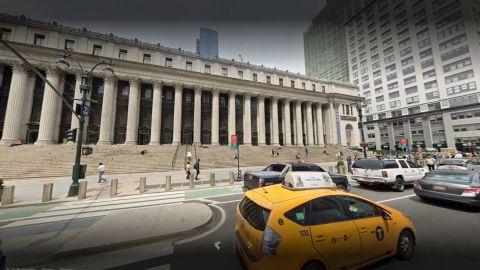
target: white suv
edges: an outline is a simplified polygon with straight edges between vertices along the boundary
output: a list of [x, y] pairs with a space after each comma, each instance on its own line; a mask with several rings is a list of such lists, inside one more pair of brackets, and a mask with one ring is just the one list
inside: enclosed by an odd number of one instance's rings
[[397, 191], [403, 192], [406, 185], [413, 185], [414, 181], [422, 178], [426, 174], [426, 169], [411, 162], [405, 159], [384, 159], [380, 160], [374, 159], [363, 159], [355, 162], [352, 167], [353, 172], [352, 179], [356, 180], [361, 185], [383, 184], [391, 187]]

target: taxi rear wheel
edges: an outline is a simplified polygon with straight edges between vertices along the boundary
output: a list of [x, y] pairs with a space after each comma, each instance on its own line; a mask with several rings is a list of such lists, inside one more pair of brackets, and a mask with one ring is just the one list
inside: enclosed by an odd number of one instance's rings
[[413, 256], [415, 245], [415, 240], [413, 235], [411, 231], [407, 230], [403, 230], [400, 234], [398, 241], [396, 258], [400, 260], [408, 260]]
[[307, 263], [300, 269], [303, 270], [325, 270], [325, 268], [321, 263], [314, 261], [312, 261]]

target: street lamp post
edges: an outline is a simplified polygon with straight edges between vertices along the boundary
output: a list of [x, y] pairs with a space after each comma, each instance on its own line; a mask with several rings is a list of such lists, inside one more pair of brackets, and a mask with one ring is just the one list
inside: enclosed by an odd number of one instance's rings
[[360, 144], [363, 149], [364, 158], [367, 158], [367, 151], [366, 149], [368, 144], [366, 143], [364, 131], [363, 126], [363, 119], [362, 108], [367, 106], [366, 105], [364, 102], [362, 102], [355, 101], [350, 105], [356, 106], [358, 114], [358, 118], [359, 118], [358, 122], [358, 126], [360, 130], [361, 140], [361, 144]]
[[79, 66], [81, 73], [81, 80], [80, 91], [82, 95], [81, 98], [81, 102], [79, 124], [79, 131], [77, 135], [77, 142], [75, 156], [75, 161], [73, 169], [72, 178], [72, 183], [70, 186], [68, 193], [68, 197], [78, 196], [79, 186], [80, 170], [81, 154], [83, 143], [83, 135], [85, 127], [85, 121], [86, 113], [83, 112], [86, 106], [88, 92], [91, 90], [91, 84], [90, 80], [95, 69], [96, 68], [101, 65], [106, 65], [103, 71], [108, 71], [113, 74], [114, 72], [111, 66], [111, 61], [108, 62], [104, 60], [101, 62], [94, 65], [90, 71], [84, 70], [79, 60], [72, 56], [70, 52], [65, 52], [62, 58], [57, 61], [57, 64], [61, 64], [65, 65], [69, 67], [71, 65], [67, 59], [71, 59]]

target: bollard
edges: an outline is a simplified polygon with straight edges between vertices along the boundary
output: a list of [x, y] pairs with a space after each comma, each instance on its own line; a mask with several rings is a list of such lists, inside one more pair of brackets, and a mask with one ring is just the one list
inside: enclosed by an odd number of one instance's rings
[[172, 190], [171, 189], [171, 176], [169, 175], [167, 176], [166, 177], [165, 190], [168, 191]]
[[8, 205], [13, 204], [14, 200], [14, 196], [15, 186], [5, 186], [3, 189], [3, 195], [2, 193], [1, 201], [2, 205]]
[[47, 202], [52, 200], [53, 187], [53, 183], [48, 183], [43, 185], [42, 202]]
[[140, 193], [144, 193], [146, 190], [146, 177], [141, 177], [140, 180], [140, 185], [139, 189]]
[[210, 186], [213, 187], [215, 186], [215, 173], [210, 173]]
[[118, 192], [118, 179], [112, 179], [111, 182], [110, 193], [110, 197], [114, 197], [118, 194], [117, 190]]
[[234, 185], [234, 179], [235, 181], [234, 176], [234, 172], [230, 172], [229, 177], [230, 182], [229, 180], [230, 185]]
[[189, 179], [189, 188], [194, 188], [194, 179], [193, 174], [190, 174]]
[[87, 194], [87, 181], [80, 181], [79, 184], [79, 188], [78, 199], [85, 199]]

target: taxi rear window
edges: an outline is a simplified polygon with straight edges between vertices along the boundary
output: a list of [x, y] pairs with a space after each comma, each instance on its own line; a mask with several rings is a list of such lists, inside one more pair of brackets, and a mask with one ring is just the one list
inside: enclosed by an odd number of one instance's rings
[[264, 231], [270, 214], [270, 211], [261, 207], [247, 197], [246, 197], [239, 203], [239, 208], [242, 215], [248, 222], [251, 226], [258, 230]]

